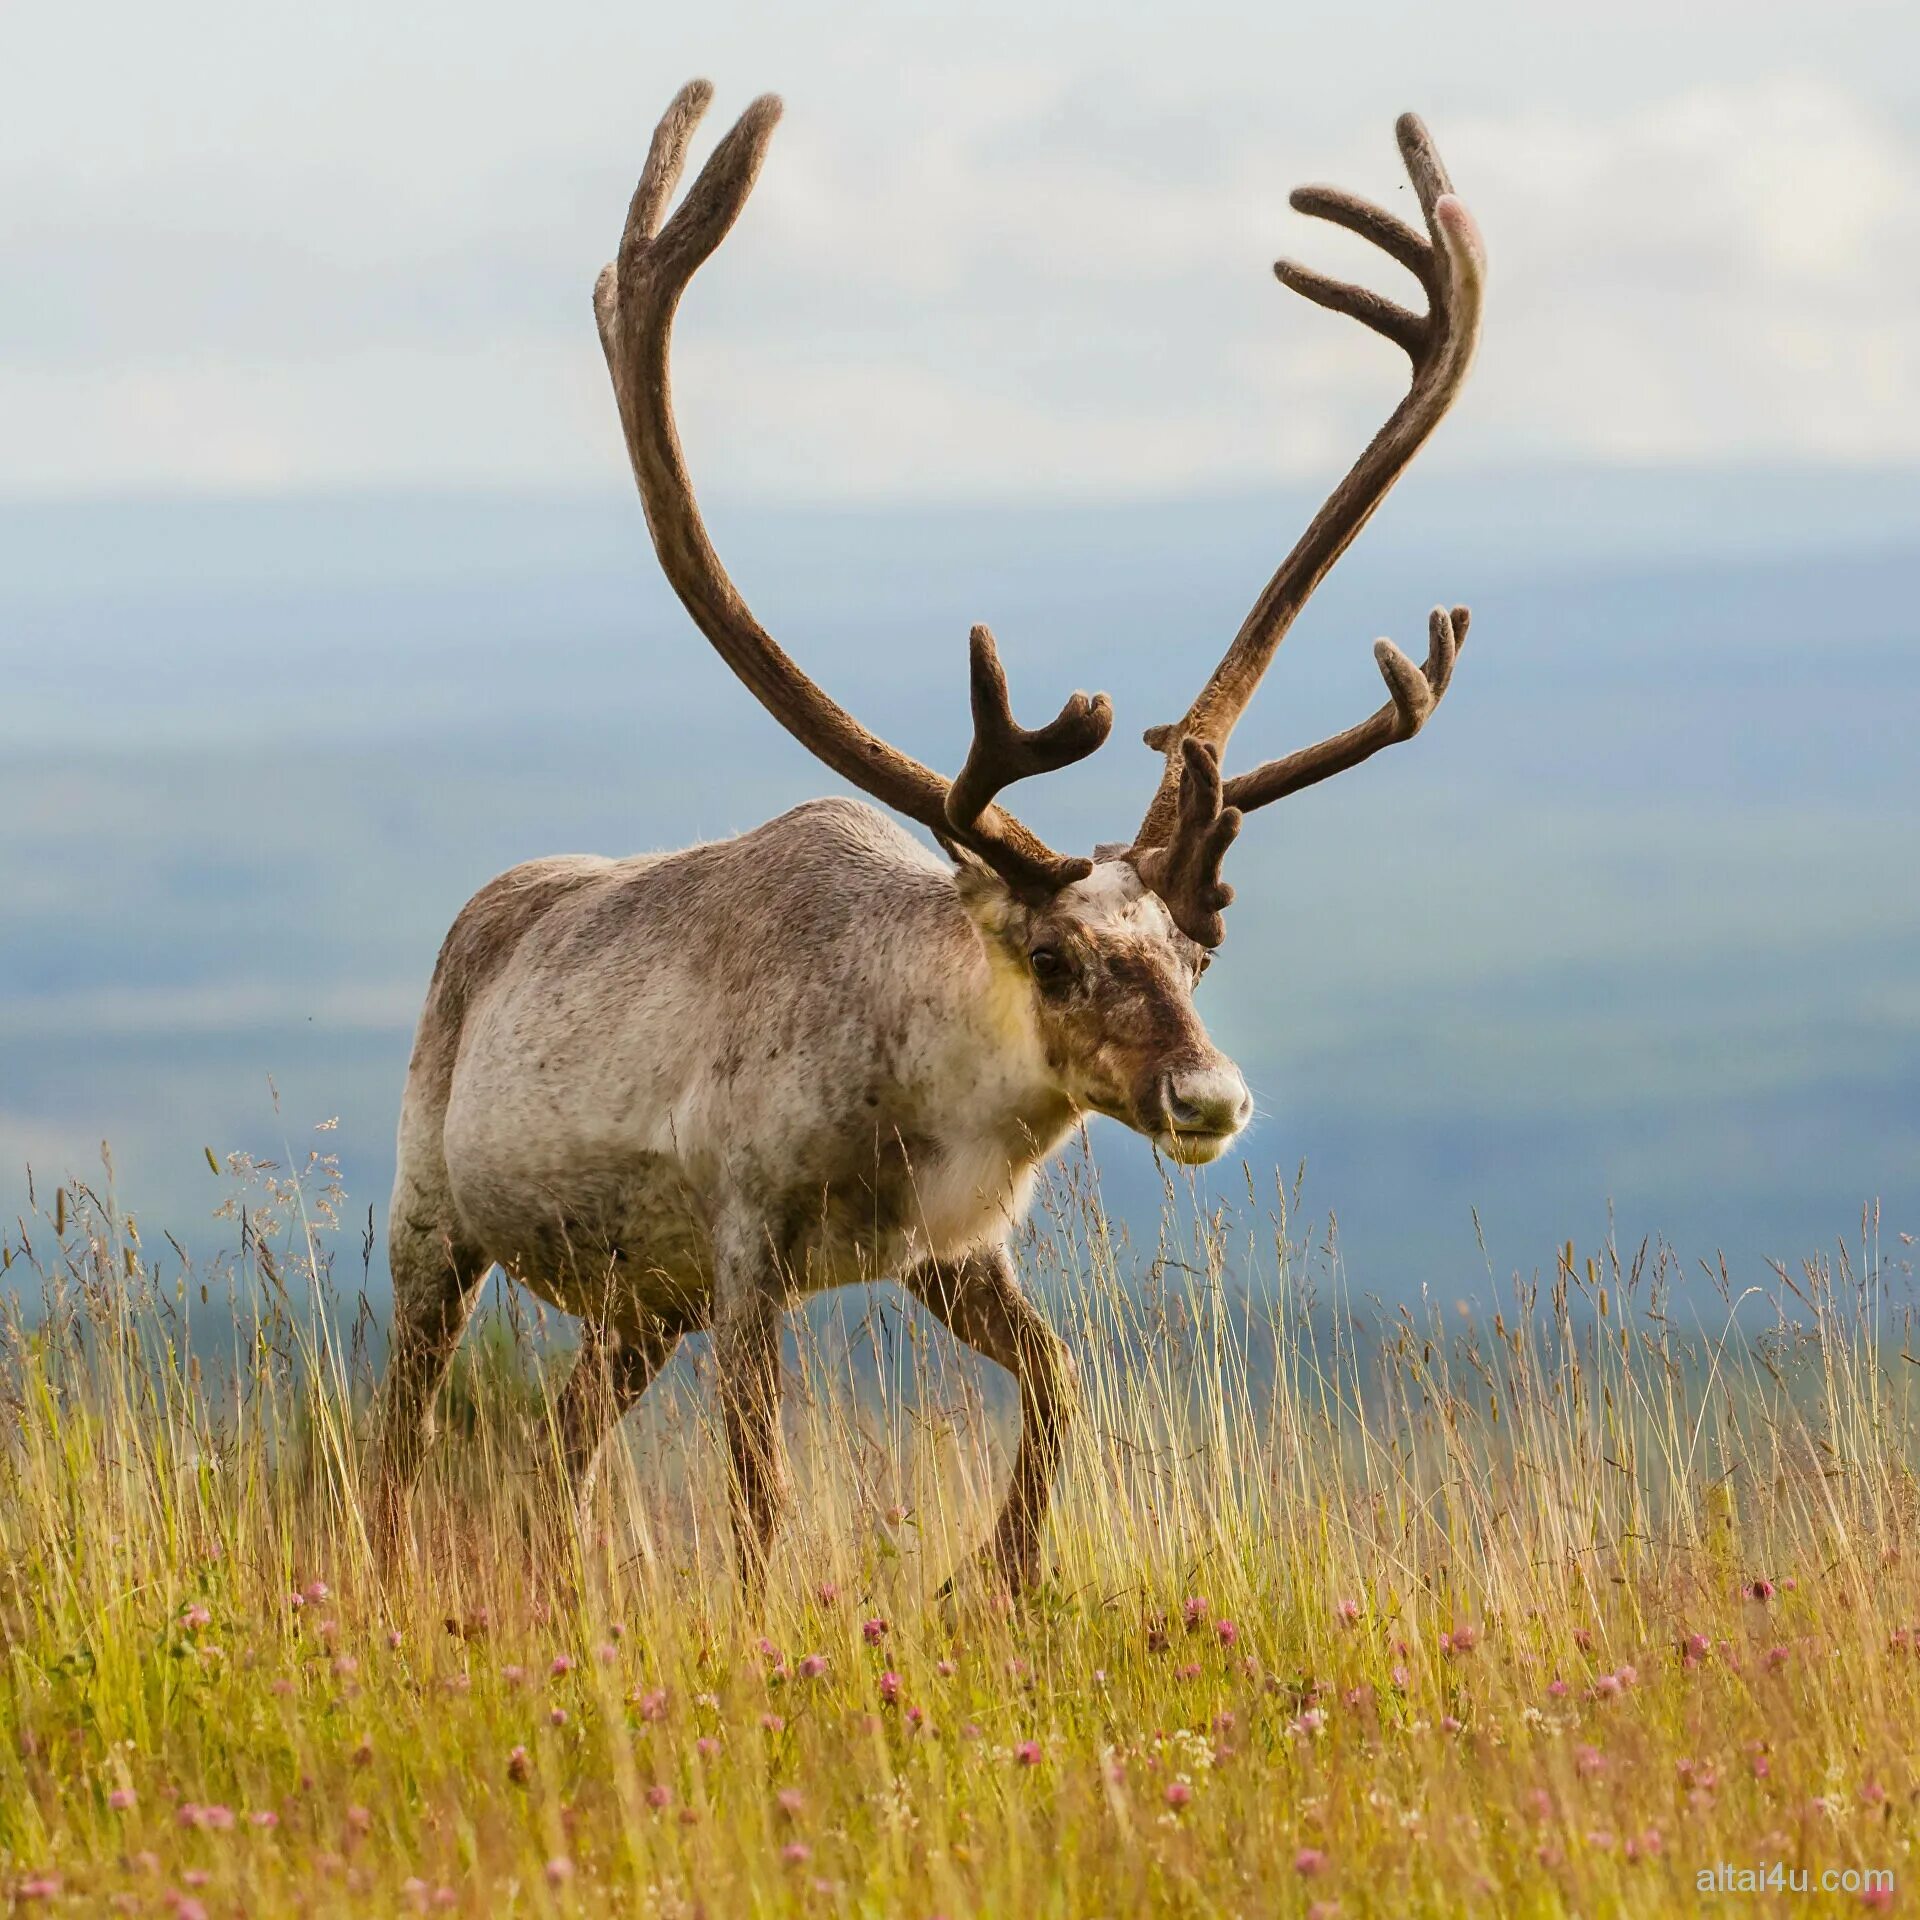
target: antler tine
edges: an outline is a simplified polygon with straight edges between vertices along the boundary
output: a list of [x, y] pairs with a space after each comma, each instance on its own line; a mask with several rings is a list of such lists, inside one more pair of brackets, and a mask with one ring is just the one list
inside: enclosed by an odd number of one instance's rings
[[1217, 948], [1225, 937], [1224, 910], [1234, 898], [1234, 889], [1220, 878], [1224, 856], [1241, 829], [1243, 814], [1235, 805], [1223, 804], [1223, 789], [1217, 749], [1189, 735], [1180, 742], [1181, 778], [1178, 808], [1171, 838], [1165, 846], [1152, 848], [1136, 856], [1136, 867], [1144, 884], [1160, 895], [1178, 927], [1203, 948]]
[[[950, 816], [948, 782], [869, 731], [811, 680], [757, 621], [719, 560], [699, 512], [673, 415], [670, 380], [671, 330], [678, 303], [693, 274], [725, 238], [746, 204], [782, 110], [776, 96], [757, 98], [720, 142], [670, 217], [666, 210], [684, 171], [688, 144], [713, 95], [710, 83], [697, 79], [677, 94], [656, 128], [615, 258], [595, 283], [596, 316], [638, 489], [661, 568], [697, 625], [748, 689], [809, 750], [852, 784], [932, 830], [946, 844], [964, 846], [1021, 889], [1051, 891], [1088, 872], [1091, 863], [1060, 857], [993, 801], [990, 790], [960, 823]], [[1028, 752], [1048, 753], [1071, 735], [1072, 701], [1059, 722], [1031, 737], [1045, 744]]]
[[[949, 790], [944, 811], [956, 837], [978, 836], [980, 820], [1000, 790], [1020, 779], [1057, 770], [1089, 756], [1105, 742], [1114, 721], [1109, 697], [1074, 691], [1053, 721], [1037, 729], [1022, 728], [1013, 717], [1007, 681], [992, 634], [985, 625], [975, 625], [970, 634], [970, 692], [974, 734], [968, 757]], [[1057, 884], [1065, 884], [1091, 871], [1091, 861], [1063, 858], [1056, 869]]]
[[[1187, 788], [1191, 742], [1222, 751], [1285, 635], [1312, 593], [1364, 526], [1452, 404], [1467, 374], [1477, 342], [1484, 296], [1485, 253], [1476, 225], [1456, 196], [1426, 128], [1408, 113], [1396, 123], [1396, 139], [1427, 228], [1425, 235], [1380, 207], [1336, 188], [1299, 188], [1290, 199], [1296, 210], [1355, 232], [1414, 274], [1427, 293], [1427, 312], [1419, 315], [1372, 291], [1285, 261], [1274, 266], [1281, 282], [1318, 304], [1355, 319], [1402, 347], [1412, 363], [1412, 381], [1403, 399], [1320, 509], [1253, 606], [1223, 658], [1181, 721], [1148, 730], [1146, 742], [1167, 757], [1162, 778], [1134, 842], [1137, 866], [1175, 835]], [[1376, 654], [1391, 697], [1369, 721], [1321, 746], [1226, 782], [1226, 802], [1248, 810], [1355, 763], [1391, 740], [1410, 737], [1443, 693], [1464, 619], [1444, 647], [1437, 632], [1425, 674], [1391, 647]]]
[[1412, 737], [1427, 721], [1448, 689], [1460, 646], [1464, 645], [1470, 618], [1468, 608], [1435, 608], [1429, 617], [1430, 645], [1424, 666], [1417, 666], [1388, 639], [1375, 642], [1374, 656], [1390, 695], [1386, 703], [1361, 724], [1228, 781], [1225, 789], [1228, 802], [1248, 812], [1308, 787], [1360, 763], [1384, 747]]

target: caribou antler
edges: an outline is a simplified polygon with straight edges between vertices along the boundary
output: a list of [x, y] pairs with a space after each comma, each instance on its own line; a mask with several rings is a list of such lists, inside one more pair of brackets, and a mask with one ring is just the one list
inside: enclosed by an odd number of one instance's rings
[[[1465, 380], [1479, 334], [1485, 279], [1485, 249], [1471, 215], [1457, 197], [1421, 120], [1408, 113], [1395, 126], [1401, 153], [1426, 221], [1425, 236], [1381, 208], [1336, 188], [1306, 187], [1290, 196], [1295, 210], [1331, 221], [1373, 243], [1414, 274], [1427, 293], [1428, 311], [1418, 315], [1368, 290], [1281, 260], [1274, 269], [1282, 283], [1323, 306], [1358, 320], [1404, 349], [1413, 365], [1410, 390], [1315, 517], [1254, 605], [1225, 655], [1181, 722], [1148, 730], [1146, 743], [1166, 754], [1166, 769], [1131, 850], [1140, 872], [1184, 873], [1194, 856], [1174, 857], [1187, 828], [1189, 790], [1196, 790], [1194, 748], [1209, 749], [1216, 762], [1296, 616], [1444, 416]], [[1446, 690], [1468, 618], [1466, 609], [1435, 610], [1424, 671], [1384, 640], [1374, 650], [1391, 698], [1366, 722], [1328, 740], [1225, 781], [1220, 805], [1249, 811], [1354, 765], [1418, 730]], [[1224, 929], [1217, 913], [1177, 886], [1167, 903], [1184, 930], [1204, 945], [1216, 945]]]
[[1223, 911], [1233, 901], [1234, 889], [1219, 877], [1225, 854], [1240, 831], [1244, 814], [1224, 801], [1217, 748], [1190, 735], [1181, 741], [1182, 776], [1173, 831], [1166, 845], [1139, 852], [1134, 861], [1142, 881], [1165, 901], [1176, 924], [1201, 946], [1213, 949], [1225, 938]]
[[688, 143], [712, 96], [711, 84], [696, 80], [681, 90], [658, 125], [630, 210], [616, 261], [601, 273], [595, 289], [596, 316], [638, 488], [661, 567], [697, 625], [748, 689], [808, 749], [854, 785], [988, 863], [1019, 890], [1048, 893], [1088, 874], [1091, 861], [1058, 855], [994, 802], [993, 795], [1016, 778], [1064, 766], [1096, 750], [1112, 725], [1106, 698], [1075, 694], [1054, 722], [1032, 733], [1015, 726], [991, 638], [976, 628], [972, 653], [976, 739], [955, 785], [866, 729], [809, 678], [755, 619], [711, 545], [696, 502], [673, 417], [669, 370], [672, 321], [689, 279], [731, 230], [752, 189], [782, 107], [773, 95], [755, 100], [714, 152], [671, 218], [665, 212], [684, 168]]
[[970, 636], [971, 707], [975, 734], [968, 756], [945, 801], [945, 818], [954, 835], [961, 838], [978, 833], [978, 824], [1001, 788], [1023, 778], [1060, 769], [1092, 754], [1110, 734], [1113, 719], [1111, 703], [1104, 693], [1090, 697], [1076, 690], [1053, 721], [1036, 730], [1021, 728], [1012, 715], [1007, 683], [992, 634], [984, 625], [975, 625]]

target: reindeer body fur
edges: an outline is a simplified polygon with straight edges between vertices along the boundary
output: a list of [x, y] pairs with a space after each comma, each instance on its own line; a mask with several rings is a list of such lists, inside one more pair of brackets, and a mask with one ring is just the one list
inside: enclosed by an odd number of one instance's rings
[[811, 802], [737, 838], [660, 856], [543, 859], [507, 872], [474, 897], [447, 938], [418, 1032], [400, 1126], [396, 1232], [445, 1234], [472, 1246], [561, 1309], [631, 1327], [652, 1318], [706, 1323], [714, 1220], [736, 1208], [762, 1222], [775, 1265], [791, 1295], [887, 1275], [1000, 1242], [1025, 1208], [1037, 1163], [1060, 1144], [1076, 1115], [1049, 1068], [1024, 981], [994, 960], [957, 894], [952, 868], [862, 802]]

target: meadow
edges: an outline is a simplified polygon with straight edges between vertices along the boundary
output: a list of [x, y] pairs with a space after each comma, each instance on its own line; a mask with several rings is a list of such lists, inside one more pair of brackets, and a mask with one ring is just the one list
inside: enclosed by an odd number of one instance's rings
[[1119, 1234], [1085, 1162], [1058, 1174], [1021, 1259], [1080, 1362], [1082, 1403], [1038, 1591], [1015, 1604], [966, 1565], [991, 1516], [1012, 1433], [1009, 1396], [878, 1286], [797, 1318], [787, 1431], [797, 1495], [761, 1613], [738, 1602], [704, 1356], [683, 1354], [641, 1406], [584, 1534], [564, 1523], [542, 1467], [567, 1334], [507, 1294], [469, 1339], [445, 1398], [411, 1569], [378, 1578], [361, 1524], [361, 1449], [379, 1328], [354, 1289], [355, 1235], [330, 1161], [232, 1165], [234, 1257], [201, 1270], [94, 1189], [41, 1189], [4, 1252], [16, 1303], [0, 1355], [0, 1893], [22, 1911], [163, 1915], [506, 1914], [1188, 1915], [1855, 1911], [1908, 1898], [1920, 1701], [1920, 1521], [1909, 1241], [1867, 1216], [1848, 1244], [1749, 1291], [1662, 1248], [1560, 1249], [1483, 1315], [1352, 1299], [1333, 1240], [1252, 1177], [1229, 1209], [1170, 1182], [1157, 1241]]

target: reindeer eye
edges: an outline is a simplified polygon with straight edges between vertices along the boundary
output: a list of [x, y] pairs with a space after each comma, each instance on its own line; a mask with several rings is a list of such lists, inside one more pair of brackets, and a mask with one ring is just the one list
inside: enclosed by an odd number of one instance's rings
[[1028, 959], [1035, 978], [1043, 982], [1054, 982], [1066, 977], [1067, 965], [1061, 954], [1055, 948], [1041, 947], [1033, 950]]

